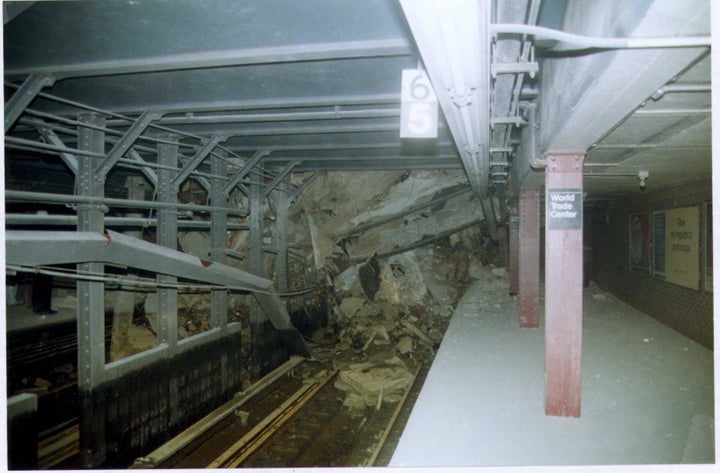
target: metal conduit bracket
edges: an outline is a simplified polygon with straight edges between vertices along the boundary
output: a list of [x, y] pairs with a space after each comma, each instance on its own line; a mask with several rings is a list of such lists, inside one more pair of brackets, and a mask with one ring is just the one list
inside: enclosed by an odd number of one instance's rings
[[458, 93], [455, 88], [448, 89], [449, 95], [452, 102], [459, 108], [465, 107], [471, 105], [473, 101], [472, 99], [476, 89], [476, 85], [468, 87], [469, 92]]

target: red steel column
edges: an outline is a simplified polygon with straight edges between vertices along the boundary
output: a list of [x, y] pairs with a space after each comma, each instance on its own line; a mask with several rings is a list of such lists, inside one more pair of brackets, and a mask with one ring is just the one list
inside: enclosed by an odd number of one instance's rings
[[546, 415], [555, 416], [580, 417], [581, 409], [582, 304], [583, 254], [583, 155], [557, 155], [549, 155], [546, 170], [546, 189], [545, 340]]
[[513, 295], [518, 294], [519, 278], [518, 264], [519, 254], [519, 218], [517, 208], [513, 208], [510, 210], [509, 231], [509, 251], [508, 266], [509, 288], [509, 293]]
[[539, 204], [539, 189], [520, 189], [519, 252], [519, 291], [518, 295], [520, 326], [524, 328], [535, 328], [539, 326], [539, 253], [540, 249], [539, 238], [540, 219]]

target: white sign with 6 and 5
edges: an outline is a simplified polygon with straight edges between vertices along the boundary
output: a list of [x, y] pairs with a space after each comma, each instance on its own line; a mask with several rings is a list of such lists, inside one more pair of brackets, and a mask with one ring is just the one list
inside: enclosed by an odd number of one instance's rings
[[436, 138], [438, 126], [438, 108], [437, 97], [425, 71], [418, 69], [408, 69], [402, 71], [401, 112], [400, 138]]

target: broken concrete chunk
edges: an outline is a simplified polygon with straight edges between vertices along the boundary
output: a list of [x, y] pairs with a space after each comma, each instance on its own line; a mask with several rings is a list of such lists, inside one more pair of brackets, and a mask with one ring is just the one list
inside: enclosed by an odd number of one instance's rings
[[425, 281], [426, 279], [424, 272], [432, 273], [434, 268], [426, 264], [422, 268], [414, 250], [388, 258], [388, 262], [398, 290], [400, 300], [406, 305], [419, 305], [423, 304], [428, 294], [428, 289]]
[[375, 406], [380, 402], [391, 402], [399, 400], [402, 390], [411, 384], [413, 376], [407, 369], [401, 366], [377, 366], [363, 370], [351, 370], [340, 372], [335, 383], [336, 388], [349, 393], [353, 396], [352, 403], [358, 403], [358, 394], [363, 400], [365, 406]]
[[358, 282], [359, 276], [359, 269], [360, 265], [356, 265], [348, 268], [342, 272], [333, 279], [333, 283], [335, 288], [338, 292], [348, 292], [352, 291], [354, 285]]
[[365, 408], [366, 404], [365, 400], [362, 395], [358, 393], [351, 392], [347, 394], [343, 403], [343, 406], [350, 408], [352, 410], [361, 410]]
[[485, 271], [483, 264], [477, 259], [474, 259], [470, 261], [468, 268], [468, 276], [473, 279], [482, 279]]
[[410, 332], [418, 337], [420, 341], [432, 347], [433, 342], [430, 338], [413, 324], [407, 321], [401, 321], [401, 324]]
[[414, 347], [414, 343], [412, 338], [408, 336], [403, 336], [399, 341], [396, 346], [397, 351], [401, 354], [407, 354], [413, 351]]
[[366, 302], [362, 298], [350, 297], [342, 300], [339, 309], [340, 315], [347, 318], [351, 318], [354, 316], [362, 309]]
[[508, 277], [507, 269], [503, 267], [499, 267], [501, 268], [494, 268], [491, 270], [492, 274], [499, 278], [504, 279]]
[[183, 252], [194, 255], [195, 257], [209, 259], [212, 248], [212, 241], [209, 232], [200, 232], [195, 231], [191, 232], [178, 232], [178, 242]]
[[366, 333], [371, 334], [371, 336], [377, 337], [384, 340], [389, 341], [390, 339], [389, 335], [384, 325], [378, 324], [369, 328]]
[[385, 360], [384, 364], [388, 366], [398, 366], [406, 368], [407, 367], [404, 361], [397, 356], [393, 356]]
[[248, 421], [250, 414], [248, 411], [245, 411], [238, 408], [238, 409], [235, 410], [235, 415], [239, 422], [241, 426], [246, 426], [248, 425]]
[[389, 302], [395, 304], [400, 304], [400, 296], [398, 284], [393, 274], [391, 266], [385, 262], [381, 266], [380, 283], [379, 290], [381, 297], [378, 296], [379, 300]]

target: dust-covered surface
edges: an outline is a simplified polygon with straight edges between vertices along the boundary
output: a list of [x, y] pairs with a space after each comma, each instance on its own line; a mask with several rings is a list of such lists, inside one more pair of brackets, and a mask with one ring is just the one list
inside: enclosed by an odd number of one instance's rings
[[483, 269], [478, 257], [460, 244], [452, 246], [448, 241], [447, 245], [435, 245], [387, 258], [371, 258], [366, 262], [350, 267], [332, 279], [332, 309], [328, 326], [317, 330], [308, 341], [315, 358], [331, 361], [339, 374], [334, 386], [344, 393], [344, 406], [352, 410], [361, 411], [368, 407], [377, 407], [386, 402], [397, 402], [414, 378], [414, 374], [422, 364], [431, 364], [449, 323], [451, 315], [465, 289]]
[[474, 282], [460, 302], [390, 465], [395, 466], [465, 466], [707, 463], [714, 461], [713, 360], [712, 352], [591, 285], [584, 293], [582, 415], [580, 419], [544, 416], [544, 327], [523, 330], [518, 327], [516, 301], [507, 295], [505, 280], [487, 280]]

